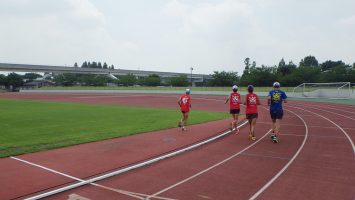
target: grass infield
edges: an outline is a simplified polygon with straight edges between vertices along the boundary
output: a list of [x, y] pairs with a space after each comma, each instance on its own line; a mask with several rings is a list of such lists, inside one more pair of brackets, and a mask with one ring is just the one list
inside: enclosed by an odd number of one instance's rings
[[[61, 103], [40, 101], [18, 100], [0, 100], [0, 157], [4, 157], [74, 145], [84, 143], [118, 137], [176, 127], [178, 119], [182, 116], [177, 109], [161, 109], [98, 105], [93, 105], [74, 103]], [[230, 117], [228, 113], [200, 111], [191, 110], [189, 124], [196, 124]]]

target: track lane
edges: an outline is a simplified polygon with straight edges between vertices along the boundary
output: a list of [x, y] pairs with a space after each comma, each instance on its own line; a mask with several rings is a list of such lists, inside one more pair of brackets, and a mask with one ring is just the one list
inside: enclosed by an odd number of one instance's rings
[[[312, 113], [313, 117], [305, 117], [307, 123], [310, 124], [316, 123], [334, 127], [334, 129], [324, 128], [321, 126], [309, 126], [309, 138], [303, 150], [293, 164], [270, 188], [260, 195], [260, 199], [308, 199], [347, 199], [352, 200], [355, 196], [355, 176], [351, 176], [355, 173], [355, 161], [353, 151], [348, 139], [344, 134], [342, 130], [334, 124], [329, 122], [327, 119], [320, 117], [318, 113]], [[286, 107], [302, 116], [310, 114], [310, 108], [304, 109], [287, 105]]]
[[[250, 184], [239, 180], [239, 176], [255, 181], [259, 180], [261, 184], [266, 182], [281, 169], [299, 147], [303, 140], [302, 137], [285, 136], [283, 145], [276, 146], [280, 148], [270, 152], [270, 148], [276, 145], [271, 143], [269, 137], [261, 140], [262, 145], [258, 144], [249, 150], [241, 154], [236, 159], [232, 159], [234, 164], [222, 165], [217, 167], [223, 170], [212, 170], [211, 175], [209, 172], [198, 177], [181, 186], [161, 195], [165, 197], [181, 199], [199, 199], [203, 196], [209, 196], [218, 195], [214, 198], [223, 199], [220, 192], [225, 187], [229, 188], [239, 184]], [[197, 173], [206, 166], [210, 166], [217, 162], [224, 159], [236, 152], [251, 143], [247, 139], [246, 130], [243, 130], [239, 135], [231, 135], [201, 148], [162, 162], [120, 176], [100, 181], [100, 184], [107, 186], [126, 190], [139, 189], [139, 192], [152, 194], [169, 183], [173, 183]], [[253, 191], [246, 192], [242, 190], [245, 187], [240, 187], [238, 191], [227, 190], [224, 199], [229, 199], [233, 197], [243, 194], [251, 195]], [[255, 177], [259, 176], [264, 166], [271, 166], [270, 170], [266, 174], [267, 178], [257, 179]], [[215, 177], [218, 179], [223, 175], [223, 179], [219, 179], [225, 183], [236, 181], [236, 184], [221, 184], [216, 185]], [[258, 168], [258, 170], [252, 170], [253, 177], [246, 173], [240, 173], [248, 169], [248, 167]], [[257, 130], [259, 134], [263, 130], [267, 130], [271, 127], [267, 124], [263, 126], [258, 126]], [[87, 188], [80, 188], [80, 190], [75, 190], [76, 193], [87, 195]], [[52, 199], [60, 199], [71, 193], [67, 192]], [[260, 120], [269, 120], [268, 115], [263, 114]], [[206, 194], [206, 188], [207, 187], [215, 188], [215, 190], [207, 190], [210, 194]], [[261, 160], [266, 165], [255, 164]], [[245, 167], [245, 160], [251, 163]], [[241, 169], [236, 171], [233, 166]], [[259, 150], [255, 151], [255, 147], [259, 147]], [[189, 193], [186, 188], [192, 189]], [[204, 179], [210, 180], [207, 183]], [[289, 120], [294, 122], [294, 118]], [[269, 152], [264, 150], [269, 148]], [[226, 177], [226, 181], [222, 180]], [[257, 189], [255, 185], [254, 191]], [[200, 194], [196, 194], [201, 190]]]

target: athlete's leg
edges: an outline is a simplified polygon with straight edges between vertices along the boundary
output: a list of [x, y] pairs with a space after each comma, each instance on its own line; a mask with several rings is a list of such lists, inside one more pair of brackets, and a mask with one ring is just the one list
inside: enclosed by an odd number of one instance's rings
[[276, 119], [275, 122], [275, 133], [278, 137], [278, 135], [280, 131], [280, 119]]
[[251, 133], [252, 135], [251, 140], [255, 141], [256, 139], [255, 132], [256, 122], [257, 118], [253, 118], [252, 123]]
[[190, 113], [186, 112], [185, 111], [183, 118], [183, 127], [187, 126], [188, 114]]

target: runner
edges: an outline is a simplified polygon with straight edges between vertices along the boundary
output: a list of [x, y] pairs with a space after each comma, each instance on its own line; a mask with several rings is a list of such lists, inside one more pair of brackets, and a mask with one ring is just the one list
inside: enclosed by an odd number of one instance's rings
[[182, 131], [185, 131], [186, 129], [187, 124], [188, 116], [191, 106], [190, 99], [191, 101], [190, 94], [190, 89], [186, 89], [186, 90], [185, 94], [180, 97], [178, 103], [180, 107], [180, 109], [182, 113], [182, 119], [179, 121], [178, 126], [179, 127], [181, 127]]
[[258, 96], [255, 94], [253, 92], [254, 89], [252, 85], [247, 86], [248, 94], [246, 95], [246, 99], [244, 103], [245, 106], [246, 104], [246, 117], [248, 120], [250, 126], [249, 127], [249, 139], [253, 141], [257, 140], [256, 139], [255, 132], [256, 121], [258, 117], [258, 105], [260, 105], [260, 102]]
[[279, 141], [278, 139], [280, 131], [280, 120], [281, 120], [283, 116], [283, 112], [282, 103], [283, 102], [287, 103], [287, 97], [284, 91], [280, 90], [280, 82], [276, 82], [273, 84], [274, 90], [270, 91], [268, 97], [268, 104], [270, 107], [270, 113], [272, 121], [272, 133], [271, 138], [274, 143], [278, 143]]
[[233, 91], [226, 100], [225, 103], [226, 105], [229, 100], [230, 102], [230, 114], [232, 115], [233, 119], [233, 120], [231, 123], [231, 128], [232, 132], [235, 128], [238, 134], [239, 130], [237, 127], [239, 114], [240, 112], [240, 102], [241, 104], [240, 94], [236, 91], [238, 91], [238, 86], [236, 85], [235, 84], [232, 88]]

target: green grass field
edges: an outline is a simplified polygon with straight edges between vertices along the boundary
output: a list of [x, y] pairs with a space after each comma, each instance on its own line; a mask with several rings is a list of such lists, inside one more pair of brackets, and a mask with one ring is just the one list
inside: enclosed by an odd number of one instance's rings
[[[39, 88], [39, 90], [148, 90], [169, 91], [184, 91], [184, 90], [189, 87], [152, 87], [134, 86], [122, 87], [124, 86], [114, 87], [104, 87], [84, 86], [63, 87], [47, 87]], [[192, 87], [193, 92], [194, 91], [231, 91], [231, 87]], [[266, 92], [270, 91], [273, 87], [256, 87], [254, 88], [255, 92]], [[282, 87], [283, 91], [289, 92], [293, 90], [293, 87]], [[241, 87], [240, 86], [239, 91], [247, 91], [246, 87]]]
[[[176, 127], [177, 122], [181, 115], [179, 111], [175, 109], [159, 109], [97, 105], [92, 105], [73, 103], [60, 103], [40, 101], [18, 100], [0, 100], [0, 157], [4, 157], [68, 146], [83, 143], [130, 135], [140, 133]], [[230, 117], [227, 113], [196, 111], [192, 111], [190, 115], [189, 124], [195, 124]]]

